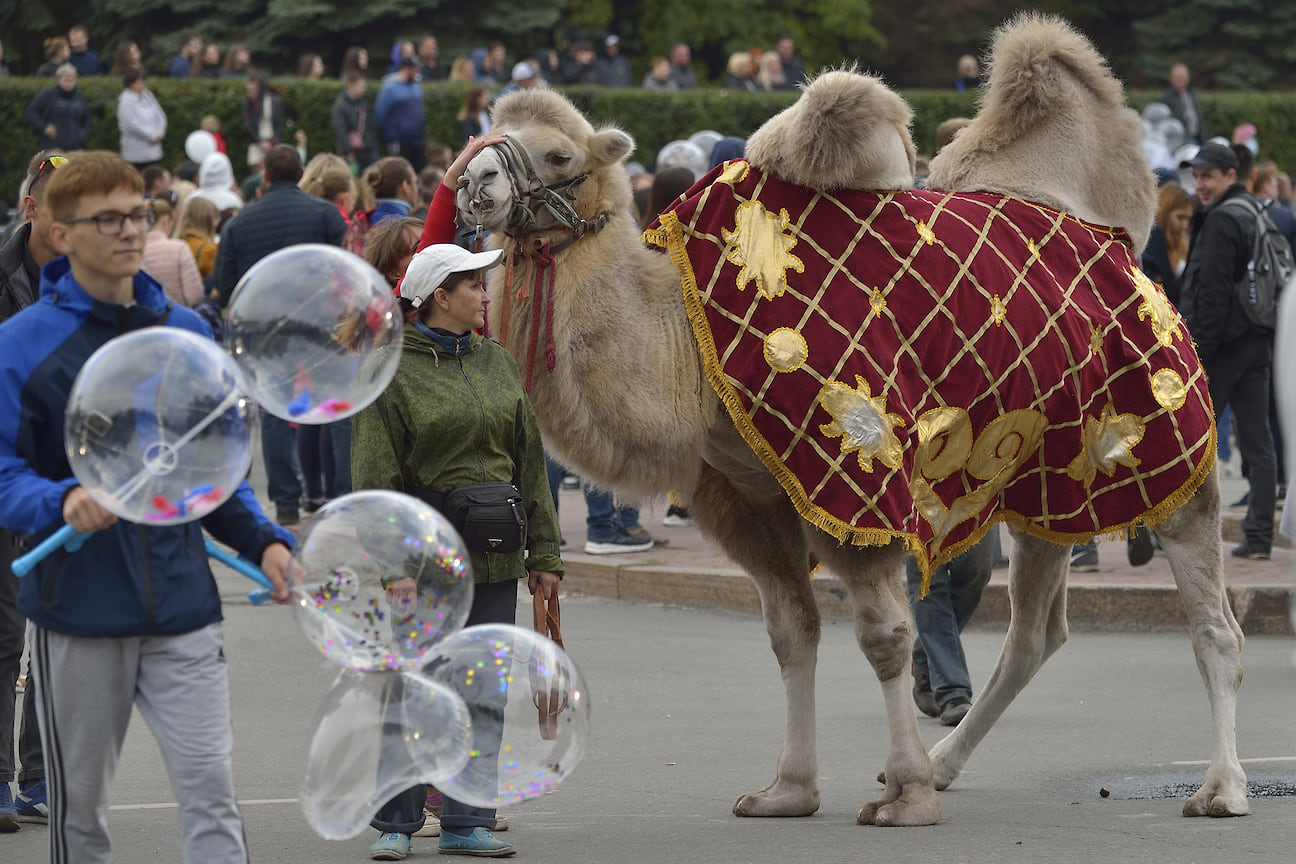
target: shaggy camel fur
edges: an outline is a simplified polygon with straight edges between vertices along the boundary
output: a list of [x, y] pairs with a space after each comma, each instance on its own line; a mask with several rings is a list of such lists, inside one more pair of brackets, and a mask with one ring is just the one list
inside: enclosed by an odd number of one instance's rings
[[[811, 554], [839, 575], [853, 604], [857, 640], [882, 685], [891, 739], [882, 797], [860, 809], [861, 824], [930, 825], [942, 816], [938, 792], [955, 778], [984, 734], [1042, 664], [1068, 638], [1064, 601], [1069, 549], [1016, 530], [1010, 575], [1013, 618], [1000, 660], [980, 698], [960, 726], [927, 755], [918, 734], [909, 659], [914, 632], [902, 571], [904, 544], [864, 547], [841, 543], [802, 519], [789, 497], [739, 434], [708, 382], [682, 301], [680, 276], [666, 256], [646, 250], [630, 213], [628, 184], [621, 165], [634, 143], [616, 127], [595, 129], [565, 98], [548, 90], [529, 90], [503, 97], [493, 111], [492, 128], [525, 147], [532, 168], [502, 147], [489, 148], [470, 163], [457, 201], [465, 221], [491, 229], [515, 264], [492, 271], [490, 326], [523, 366], [544, 438], [557, 457], [594, 483], [634, 499], [675, 490], [686, 495], [700, 528], [748, 571], [760, 591], [764, 620], [787, 692], [786, 734], [773, 783], [738, 798], [733, 811], [742, 816], [806, 816], [818, 808], [814, 688], [820, 621], [808, 579]], [[997, 33], [983, 113], [933, 164], [933, 179], [959, 189], [1001, 190], [1070, 210], [1098, 223], [1125, 227], [1141, 247], [1152, 220], [1153, 184], [1141, 154], [1136, 121], [1127, 115], [1120, 88], [1088, 42], [1059, 20], [1023, 15]], [[909, 106], [876, 79], [841, 70], [820, 75], [791, 108], [769, 121], [749, 139], [751, 165], [807, 187], [884, 189], [910, 186], [913, 164]], [[1212, 472], [1189, 501], [1156, 528], [1187, 609], [1197, 661], [1207, 687], [1214, 724], [1214, 750], [1204, 783], [1183, 807], [1185, 815], [1240, 815], [1248, 812], [1246, 781], [1235, 752], [1234, 725], [1242, 636], [1222, 588], [1217, 480]], [[545, 186], [561, 190], [575, 212], [560, 220], [562, 207], [538, 202]]]

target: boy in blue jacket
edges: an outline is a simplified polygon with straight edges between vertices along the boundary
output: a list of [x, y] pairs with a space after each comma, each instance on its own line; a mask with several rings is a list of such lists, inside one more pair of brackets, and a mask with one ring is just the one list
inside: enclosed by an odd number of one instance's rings
[[57, 864], [107, 862], [111, 854], [107, 825], [109, 790], [133, 705], [139, 708], [159, 744], [179, 806], [185, 863], [247, 862], [248, 854], [232, 780], [232, 730], [219, 594], [202, 547], [201, 527], [260, 564], [275, 586], [275, 598], [286, 602], [285, 573], [291, 559], [292, 536], [266, 519], [245, 481], [231, 499], [197, 523], [160, 527], [122, 522], [97, 504], [71, 473], [64, 449], [64, 415], [73, 379], [92, 352], [117, 335], [150, 326], [175, 326], [211, 337], [209, 327], [192, 310], [171, 304], [159, 284], [139, 269], [151, 218], [138, 173], [115, 153], [83, 152], [68, 156], [45, 190], [53, 245], [61, 255], [42, 269], [39, 300], [0, 327], [0, 526], [38, 542], [64, 522], [92, 535], [77, 552], [57, 551], [22, 580], [18, 609], [32, 622], [31, 651], [40, 683], [38, 717], [45, 754], [51, 861]]

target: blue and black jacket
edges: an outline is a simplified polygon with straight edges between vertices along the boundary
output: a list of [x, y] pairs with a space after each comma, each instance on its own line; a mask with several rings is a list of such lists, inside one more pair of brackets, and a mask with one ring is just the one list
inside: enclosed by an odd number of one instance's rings
[[[211, 338], [210, 328], [195, 312], [170, 302], [158, 282], [141, 272], [134, 278], [135, 304], [124, 306], [96, 301], [75, 281], [66, 258], [57, 258], [42, 270], [39, 301], [0, 325], [0, 526], [35, 543], [62, 526], [62, 500], [77, 483], [65, 452], [64, 415], [74, 378], [92, 353], [115, 336], [151, 326], [174, 326]], [[219, 594], [204, 551], [202, 528], [256, 562], [270, 543], [281, 542], [292, 548], [292, 536], [266, 518], [245, 480], [231, 499], [197, 522], [161, 527], [120, 521], [88, 538], [78, 552], [57, 551], [39, 564], [21, 583], [18, 610], [41, 628], [79, 637], [118, 637], [184, 634], [222, 619]]]

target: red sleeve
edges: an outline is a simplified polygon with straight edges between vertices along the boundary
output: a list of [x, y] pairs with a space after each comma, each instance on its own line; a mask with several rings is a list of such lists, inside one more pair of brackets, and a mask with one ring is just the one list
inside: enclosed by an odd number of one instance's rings
[[431, 245], [453, 243], [456, 229], [456, 214], [455, 191], [443, 184], [439, 184], [429, 207], [424, 227], [416, 251], [420, 251]]

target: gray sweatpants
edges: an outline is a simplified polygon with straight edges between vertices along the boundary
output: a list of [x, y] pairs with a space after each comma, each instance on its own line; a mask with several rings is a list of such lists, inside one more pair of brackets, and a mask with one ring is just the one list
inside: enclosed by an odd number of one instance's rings
[[158, 742], [179, 807], [185, 864], [246, 864], [248, 857], [241, 816], [236, 803], [231, 764], [232, 736], [229, 689], [221, 623], [180, 635], [121, 638], [81, 638], [32, 627], [32, 653], [40, 683], [38, 717], [45, 754], [50, 820], [50, 861], [54, 864], [93, 864], [110, 861], [110, 841], [107, 822], [110, 789], [133, 706], [137, 706]]

